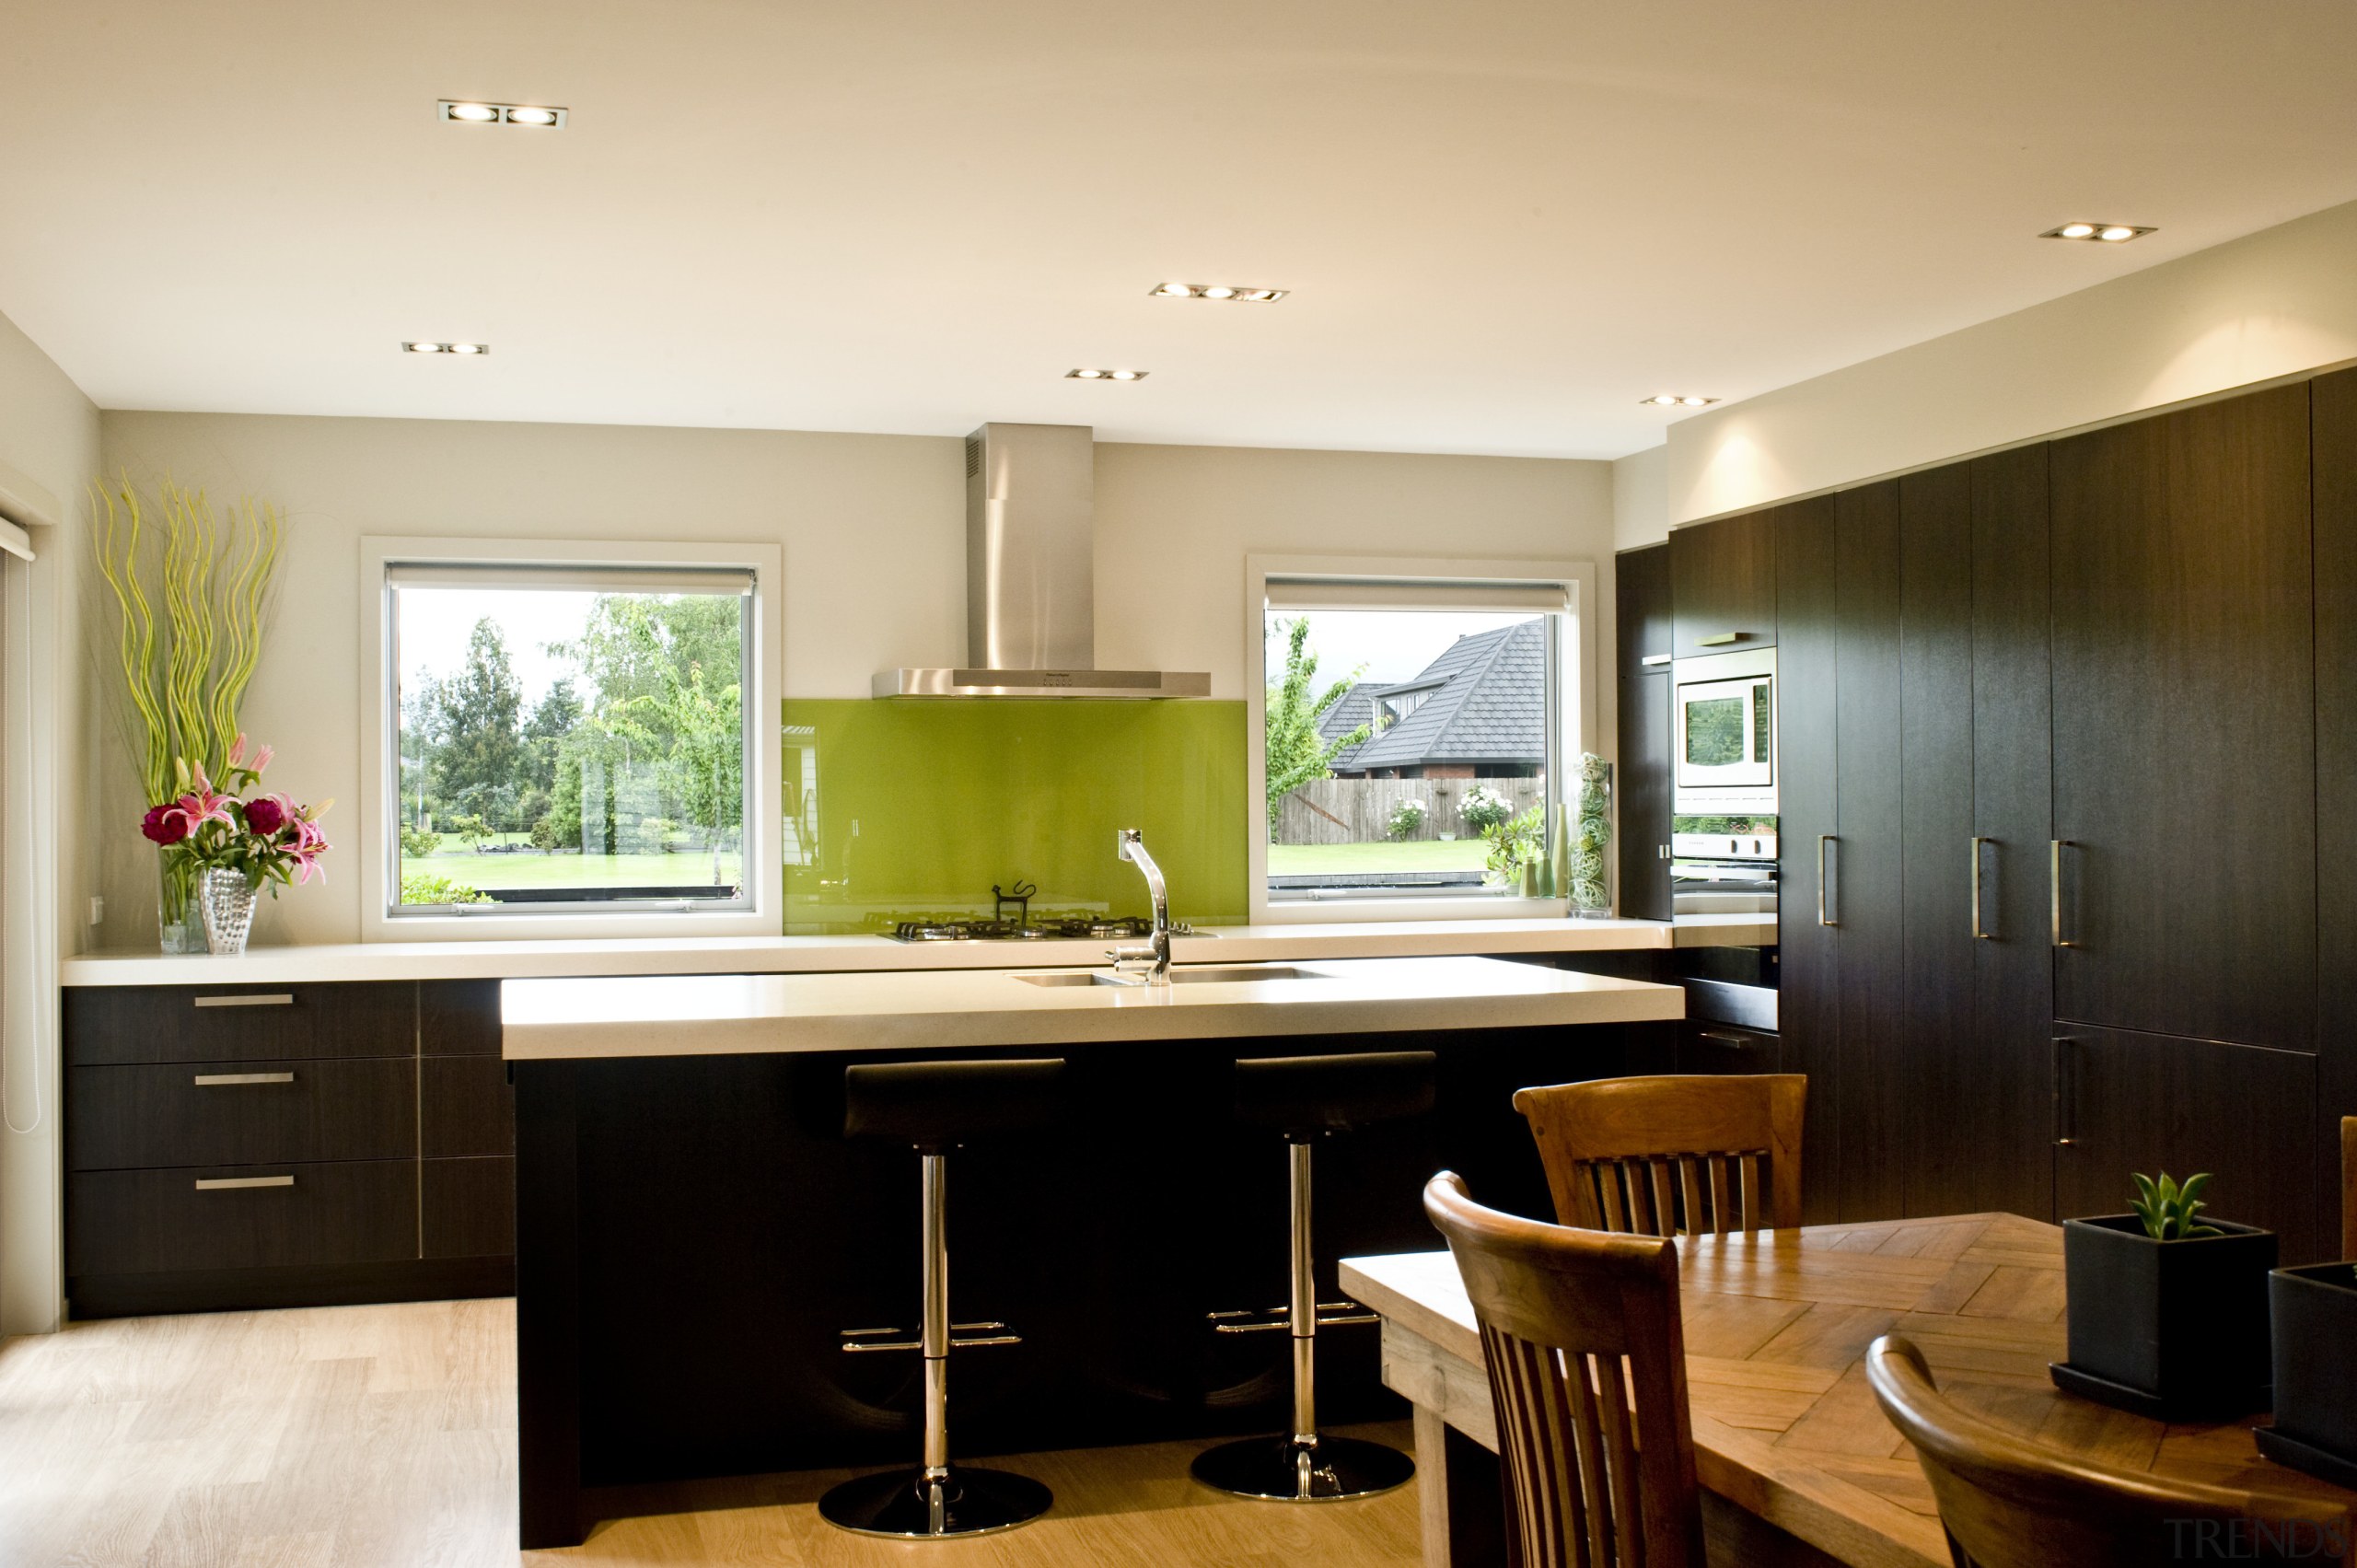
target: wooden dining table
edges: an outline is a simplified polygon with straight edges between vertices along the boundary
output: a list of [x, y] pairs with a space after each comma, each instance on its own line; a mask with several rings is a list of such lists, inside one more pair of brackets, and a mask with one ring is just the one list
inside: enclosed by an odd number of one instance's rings
[[[1878, 1335], [1901, 1333], [1923, 1350], [1945, 1392], [2013, 1429], [2065, 1453], [2159, 1476], [2357, 1500], [2353, 1494], [2261, 1458], [2250, 1434], [2263, 1415], [2222, 1423], [2165, 1423], [2103, 1406], [2054, 1388], [2047, 1368], [2066, 1353], [2061, 1227], [2006, 1214], [1979, 1214], [1680, 1239], [1681, 1292], [1693, 1436], [1708, 1527], [1729, 1562], [1767, 1564], [1838, 1562], [1862, 1568], [1948, 1568], [1950, 1559], [1931, 1492], [1909, 1446], [1877, 1409], [1865, 1377], [1864, 1353]], [[1494, 1422], [1475, 1318], [1449, 1254], [1444, 1251], [1347, 1259], [1340, 1266], [1343, 1291], [1382, 1317], [1384, 1382], [1413, 1405], [1427, 1568], [1466, 1568], [1503, 1558]]]

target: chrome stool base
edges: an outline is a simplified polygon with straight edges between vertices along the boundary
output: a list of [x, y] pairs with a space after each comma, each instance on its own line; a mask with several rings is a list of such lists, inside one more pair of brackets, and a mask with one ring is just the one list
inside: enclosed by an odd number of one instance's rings
[[1415, 1463], [1407, 1454], [1384, 1445], [1348, 1437], [1321, 1434], [1312, 1445], [1281, 1437], [1259, 1437], [1225, 1443], [1202, 1452], [1190, 1468], [1196, 1481], [1218, 1491], [1245, 1497], [1295, 1503], [1343, 1501], [1389, 1492], [1406, 1483], [1414, 1476]]
[[943, 1481], [931, 1481], [920, 1467], [870, 1475], [845, 1481], [828, 1491], [818, 1503], [819, 1513], [828, 1523], [854, 1533], [896, 1539], [941, 1539], [1004, 1532], [1032, 1521], [1051, 1508], [1051, 1489], [1028, 1477], [994, 1469], [953, 1465]]

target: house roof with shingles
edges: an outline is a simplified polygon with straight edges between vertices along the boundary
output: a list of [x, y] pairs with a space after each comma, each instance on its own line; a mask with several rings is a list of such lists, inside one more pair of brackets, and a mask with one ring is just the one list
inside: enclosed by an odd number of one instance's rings
[[1460, 638], [1411, 681], [1356, 685], [1319, 721], [1320, 733], [1330, 741], [1368, 722], [1382, 698], [1426, 690], [1430, 692], [1412, 713], [1332, 760], [1333, 772], [1353, 773], [1440, 763], [1542, 763], [1545, 756], [1545, 631], [1543, 619], [1534, 620]]

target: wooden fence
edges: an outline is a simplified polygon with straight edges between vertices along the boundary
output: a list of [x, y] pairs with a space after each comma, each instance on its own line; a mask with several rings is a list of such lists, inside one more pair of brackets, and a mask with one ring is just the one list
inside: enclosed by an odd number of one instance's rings
[[1421, 827], [1405, 837], [1411, 842], [1439, 840], [1445, 833], [1467, 840], [1480, 836], [1458, 815], [1464, 795], [1477, 784], [1507, 799], [1511, 814], [1519, 814], [1546, 796], [1545, 781], [1538, 779], [1369, 779], [1336, 778], [1311, 782], [1288, 794], [1281, 804], [1272, 842], [1290, 845], [1377, 842], [1387, 838], [1392, 811], [1402, 800], [1417, 799], [1427, 808]]

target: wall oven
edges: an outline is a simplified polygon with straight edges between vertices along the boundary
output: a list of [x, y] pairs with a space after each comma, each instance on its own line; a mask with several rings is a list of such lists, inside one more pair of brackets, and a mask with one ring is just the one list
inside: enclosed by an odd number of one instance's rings
[[1777, 812], [1775, 651], [1765, 647], [1677, 660], [1673, 668], [1674, 813], [1681, 817], [1773, 816]]

